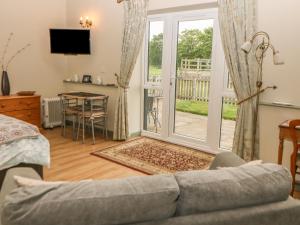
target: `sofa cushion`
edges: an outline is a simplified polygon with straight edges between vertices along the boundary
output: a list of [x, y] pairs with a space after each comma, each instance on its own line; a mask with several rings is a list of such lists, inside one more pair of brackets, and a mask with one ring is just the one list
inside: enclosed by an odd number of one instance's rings
[[210, 170], [214, 170], [220, 167], [233, 167], [240, 166], [246, 163], [245, 161], [235, 154], [231, 152], [223, 152], [218, 154], [217, 154], [210, 166], [209, 168]]
[[248, 166], [205, 171], [182, 172], [175, 175], [180, 188], [180, 196], [176, 214], [179, 216], [188, 215], [219, 210], [231, 209], [268, 203], [286, 200], [288, 197], [291, 190], [291, 185], [292, 179], [289, 171], [281, 166], [273, 164], [261, 164], [263, 165]]
[[296, 225], [300, 224], [300, 201], [290, 198], [286, 201], [284, 201], [254, 206], [241, 208], [221, 211], [217, 211], [205, 213], [189, 215], [180, 217], [176, 217], [170, 218], [166, 220], [150, 222], [135, 224], [133, 225]]
[[160, 175], [162, 176], [135, 177], [119, 180], [95, 181], [90, 181], [52, 185], [44, 185], [17, 189], [7, 196], [4, 205], [2, 216], [2, 225], [9, 225], [40, 224], [47, 225], [64, 225], [68, 224], [77, 225], [109, 225], [134, 223], [168, 218], [174, 215], [176, 210], [176, 201], [179, 195], [179, 188], [173, 175]]

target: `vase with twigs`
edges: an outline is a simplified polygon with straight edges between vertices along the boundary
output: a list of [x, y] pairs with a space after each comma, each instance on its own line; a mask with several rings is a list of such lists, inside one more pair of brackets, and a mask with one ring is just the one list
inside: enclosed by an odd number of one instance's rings
[[6, 43], [0, 62], [2, 70], [1, 88], [2, 94], [3, 96], [7, 96], [10, 95], [10, 86], [9, 77], [7, 72], [10, 64], [12, 63], [15, 58], [29, 47], [30, 47], [30, 44], [25, 45], [25, 46], [17, 51], [6, 61], [6, 56], [8, 51], [9, 45], [12, 39], [14, 34], [12, 33], [11, 32]]

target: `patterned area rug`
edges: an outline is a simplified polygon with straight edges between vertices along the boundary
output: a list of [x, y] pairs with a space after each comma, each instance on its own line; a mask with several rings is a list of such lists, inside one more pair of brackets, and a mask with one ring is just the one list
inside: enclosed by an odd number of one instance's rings
[[189, 148], [169, 143], [148, 138], [143, 137], [134, 140], [93, 153], [92, 154], [112, 161], [151, 175], [155, 174], [172, 173], [180, 171], [199, 170], [203, 170], [208, 168], [214, 157], [213, 155]]

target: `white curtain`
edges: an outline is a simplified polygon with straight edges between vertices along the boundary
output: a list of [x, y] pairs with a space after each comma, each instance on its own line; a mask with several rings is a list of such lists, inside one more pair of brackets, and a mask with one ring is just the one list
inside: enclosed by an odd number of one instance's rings
[[[258, 78], [258, 65], [252, 51], [248, 56], [241, 49], [242, 44], [252, 36], [256, 31], [256, 0], [218, 0], [219, 6], [219, 19], [221, 34], [225, 56], [230, 75], [232, 79], [236, 94], [239, 102], [257, 91], [256, 84]], [[239, 106], [233, 146], [233, 151], [238, 155], [247, 161], [250, 161], [259, 158], [259, 132], [258, 109], [258, 98], [252, 98]]]
[[122, 54], [120, 72], [117, 76], [117, 80], [119, 88], [118, 92], [119, 92], [116, 105], [115, 117], [114, 132], [114, 140], [125, 140], [129, 137], [128, 120], [128, 113], [127, 92], [133, 71], [135, 65], [141, 48], [144, 36], [146, 25], [147, 18], [148, 0], [127, 0], [122, 3], [124, 3], [125, 17], [124, 21], [125, 21], [123, 41]]

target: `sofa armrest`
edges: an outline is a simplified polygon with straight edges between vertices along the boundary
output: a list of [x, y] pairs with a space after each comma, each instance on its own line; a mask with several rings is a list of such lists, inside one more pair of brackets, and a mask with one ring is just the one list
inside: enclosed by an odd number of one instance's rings
[[211, 164], [209, 168], [209, 170], [214, 170], [218, 168], [219, 167], [235, 167], [240, 166], [246, 163], [246, 162], [235, 154], [231, 152], [223, 152], [218, 154], [217, 154], [215, 158]]
[[11, 192], [14, 189], [18, 188], [17, 184], [15, 182], [14, 178], [13, 178], [15, 175], [33, 179], [38, 179], [40, 180], [41, 178], [34, 169], [30, 168], [20, 167], [16, 168], [13, 168], [8, 170], [4, 179], [2, 188], [0, 194], [0, 205], [3, 203], [5, 196]]

